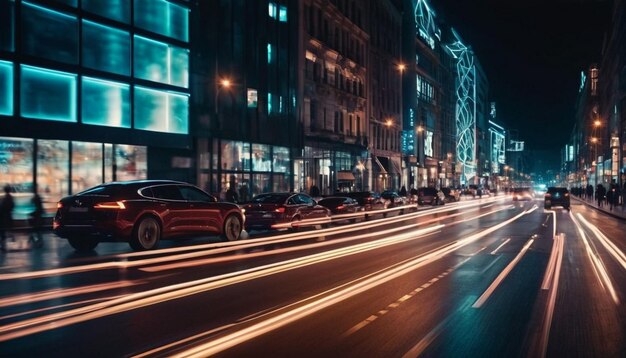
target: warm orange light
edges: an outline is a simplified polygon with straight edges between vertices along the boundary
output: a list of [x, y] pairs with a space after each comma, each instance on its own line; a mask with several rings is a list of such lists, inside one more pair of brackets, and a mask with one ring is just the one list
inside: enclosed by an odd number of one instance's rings
[[221, 85], [226, 88], [229, 88], [231, 85], [231, 81], [228, 79], [225, 79], [221, 80]]
[[400, 64], [399, 63], [398, 68], [400, 71], [404, 71], [406, 69], [406, 65], [404, 64]]
[[417, 132], [422, 132], [424, 129], [421, 125], [417, 127]]
[[385, 124], [387, 127], [391, 127], [393, 123], [394, 122], [390, 119], [386, 120]]
[[59, 209], [63, 208], [63, 206], [62, 202], [58, 202], [57, 205], [57, 209]]
[[592, 137], [591, 140], [592, 143], [597, 143], [598, 139], [594, 137]]
[[595, 120], [594, 122], [594, 126], [599, 127], [601, 125], [601, 121], [599, 120]]
[[96, 209], [126, 209], [125, 205], [122, 201], [118, 201], [116, 202], [105, 202], [94, 205], [95, 210]]

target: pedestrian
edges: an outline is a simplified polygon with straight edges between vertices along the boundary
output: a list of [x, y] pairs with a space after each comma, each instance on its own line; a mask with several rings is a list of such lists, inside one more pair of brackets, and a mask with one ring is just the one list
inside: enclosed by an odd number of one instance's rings
[[598, 184], [596, 187], [595, 197], [596, 197], [598, 207], [602, 207], [603, 205], [604, 199], [606, 194], [606, 190], [602, 184]]
[[586, 188], [586, 199], [589, 200], [593, 200], [593, 186], [590, 184], [588, 184]]
[[607, 203], [609, 206], [609, 210], [611, 210], [611, 212], [613, 208], [614, 196], [614, 190], [613, 185], [611, 185], [608, 190], [606, 196]]
[[400, 190], [399, 195], [405, 197], [407, 196], [407, 191], [404, 185], [403, 185]]
[[42, 229], [43, 223], [43, 216], [44, 212], [42, 199], [35, 189], [33, 198], [31, 200], [34, 210], [30, 214], [30, 222], [32, 231], [30, 236], [30, 240], [33, 244], [34, 247], [42, 247], [43, 245]]
[[309, 194], [310, 196], [315, 198], [320, 196], [320, 192], [319, 188], [315, 185], [313, 185], [310, 187]]
[[12, 212], [14, 208], [14, 202], [13, 198], [11, 194], [11, 188], [9, 185], [5, 185], [4, 190], [4, 196], [0, 204], [0, 251], [5, 252], [6, 250], [6, 239], [7, 231], [12, 228], [13, 224]]
[[227, 202], [236, 203], [238, 202], [238, 195], [236, 191], [234, 189], [232, 184], [226, 192], [225, 199]]
[[243, 202], [247, 202], [249, 200], [248, 197], [248, 188], [246, 184], [243, 184], [239, 189], [239, 201], [243, 203]]

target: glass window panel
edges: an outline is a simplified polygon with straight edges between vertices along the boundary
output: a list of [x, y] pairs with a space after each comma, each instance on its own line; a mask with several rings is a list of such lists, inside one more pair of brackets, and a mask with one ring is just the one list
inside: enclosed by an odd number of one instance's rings
[[69, 142], [58, 140], [37, 140], [37, 181], [38, 191], [42, 199], [46, 214], [54, 214], [56, 210], [56, 203], [63, 197], [69, 195]]
[[13, 115], [13, 64], [9, 62], [4, 61], [0, 61], [0, 115]]
[[21, 65], [21, 115], [25, 117], [40, 119], [76, 122], [76, 75], [68, 73], [43, 69], [24, 65]]
[[135, 86], [135, 104], [134, 108], [135, 118], [135, 128], [139, 129], [163, 132], [186, 134], [188, 133], [188, 95], [175, 93], [166, 91], [160, 91], [143, 87]]
[[147, 147], [143, 146], [137, 146], [114, 144], [115, 153], [114, 160], [115, 160], [114, 165], [116, 176], [116, 181], [122, 181], [143, 179], [147, 179]]
[[83, 65], [87, 67], [104, 71], [125, 75], [130, 75], [130, 35], [126, 32], [92, 22], [83, 20]]
[[276, 14], [277, 6], [275, 3], [271, 2], [269, 2], [268, 7], [268, 12], [269, 16], [275, 19], [277, 15]]
[[187, 8], [174, 4], [164, 0], [134, 0], [134, 22], [136, 26], [159, 34], [187, 42], [189, 27], [188, 23], [189, 11]]
[[130, 0], [109, 0], [105, 1], [101, 0], [81, 0], [81, 7], [85, 10], [102, 16], [108, 18], [129, 24], [130, 18]]
[[71, 160], [72, 170], [72, 185], [71, 187], [72, 193], [77, 193], [98, 185], [103, 182], [103, 147], [101, 143], [76, 142], [72, 142], [72, 156]]
[[23, 2], [22, 11], [22, 51], [28, 55], [43, 57], [54, 60], [74, 64], [78, 63], [78, 23], [76, 17], [65, 14], [25, 2]]
[[223, 201], [227, 200], [227, 191], [231, 188], [235, 190], [237, 198], [236, 198], [238, 203], [248, 202], [250, 198], [249, 187], [249, 175], [246, 173], [239, 173], [222, 173], [219, 184], [220, 188], [219, 192], [217, 196]]
[[100, 125], [117, 127], [130, 128], [131, 124], [130, 111], [129, 85], [92, 78], [83, 77], [82, 82], [82, 122], [88, 124]]
[[282, 22], [287, 22], [287, 7], [282, 5], [281, 5], [279, 9], [279, 21]]
[[135, 36], [134, 47], [135, 56], [134, 67], [135, 76], [142, 79], [184, 87], [188, 87], [189, 57], [189, 50], [139, 36]]
[[274, 192], [286, 192], [290, 191], [289, 185], [289, 181], [288, 179], [289, 177], [283, 174], [277, 174], [273, 175], [273, 182], [272, 187]]
[[221, 141], [221, 150], [222, 156], [221, 165], [223, 170], [229, 170], [238, 171], [249, 170], [250, 160], [249, 161], [250, 156], [249, 151], [250, 148], [248, 143], [229, 141]]
[[114, 168], [113, 159], [113, 144], [105, 143], [104, 146], [104, 182], [110, 182], [114, 181], [113, 166]]
[[[15, 206], [13, 213], [13, 219], [26, 219], [31, 211], [31, 202], [33, 186], [33, 140], [31, 139], [0, 137], [0, 186], [9, 185], [12, 187]], [[0, 196], [4, 194], [0, 191]]]
[[258, 144], [252, 144], [252, 171], [262, 171], [267, 172], [271, 171], [271, 167], [270, 146], [266, 145]]
[[14, 0], [0, 0], [0, 50], [9, 51], [14, 51], [15, 19], [15, 4]]
[[272, 161], [273, 171], [276, 173], [290, 173], [290, 159], [289, 154], [290, 156], [289, 148], [283, 147], [273, 146], [273, 157]]
[[270, 174], [252, 174], [252, 188], [251, 193], [253, 197], [259, 194], [271, 192]]

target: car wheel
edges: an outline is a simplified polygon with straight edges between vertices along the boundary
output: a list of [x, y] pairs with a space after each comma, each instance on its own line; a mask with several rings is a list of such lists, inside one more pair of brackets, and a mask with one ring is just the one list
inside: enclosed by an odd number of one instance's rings
[[223, 232], [222, 237], [227, 241], [235, 241], [239, 239], [242, 231], [242, 226], [240, 218], [234, 214], [230, 214], [226, 219], [224, 223]]
[[161, 236], [161, 228], [159, 223], [154, 217], [144, 217], [137, 223], [132, 237], [129, 243], [133, 250], [140, 251], [150, 250], [156, 248]]
[[69, 243], [76, 251], [83, 252], [88, 252], [94, 250], [96, 246], [97, 246], [99, 242], [97, 240], [86, 238], [71, 237], [67, 239]]

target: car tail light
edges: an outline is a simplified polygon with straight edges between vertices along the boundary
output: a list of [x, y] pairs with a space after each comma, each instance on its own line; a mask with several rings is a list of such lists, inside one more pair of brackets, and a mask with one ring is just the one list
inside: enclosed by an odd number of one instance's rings
[[565, 193], [564, 196], [568, 197], [569, 195], [569, 193]]
[[345, 208], [345, 206], [343, 205], [341, 205], [336, 208], [337, 210], [341, 210]]
[[63, 204], [62, 202], [58, 202], [57, 205], [57, 209], [59, 209], [63, 208]]
[[60, 227], [60, 223], [58, 221], [54, 220], [53, 223], [53, 230], [58, 229], [56, 228]]
[[284, 207], [280, 207], [276, 209], [275, 208], [275, 212], [279, 213], [283, 213], [285, 212], [285, 208]]
[[121, 210], [126, 209], [124, 202], [120, 201], [116, 201], [118, 202], [107, 202], [99, 203], [95, 205], [94, 206], [95, 209], [114, 209]]

